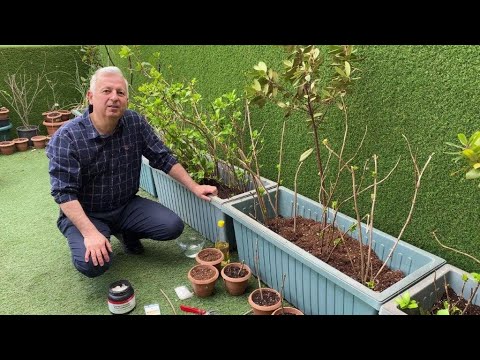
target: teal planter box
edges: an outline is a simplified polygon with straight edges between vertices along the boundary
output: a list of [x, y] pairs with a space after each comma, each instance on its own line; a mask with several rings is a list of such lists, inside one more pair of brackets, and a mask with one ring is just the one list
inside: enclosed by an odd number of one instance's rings
[[[444, 295], [445, 291], [445, 280], [458, 296], [462, 293], [462, 288], [464, 283], [462, 279], [462, 275], [468, 273], [460, 269], [448, 264], [443, 266], [430, 275], [411, 287], [406, 289], [409, 293], [412, 299], [416, 300], [423, 309], [428, 310], [432, 308], [434, 303]], [[379, 312], [380, 315], [408, 315], [399, 308], [394, 298], [382, 306]], [[463, 292], [463, 298], [469, 299], [471, 292], [476, 287], [476, 281], [469, 279], [465, 285]], [[480, 306], [480, 294], [477, 292], [471, 303]]]
[[[446, 261], [401, 240], [388, 264], [390, 268], [403, 271], [406, 277], [382, 292], [376, 292], [361, 284], [272, 231], [246, 214], [254, 214], [252, 197], [245, 197], [236, 201], [224, 205], [224, 212], [232, 218], [236, 237], [239, 260], [245, 260], [246, 264], [255, 272], [255, 245], [258, 239], [259, 269], [261, 280], [276, 290], [280, 290], [283, 272], [287, 275], [285, 282], [285, 299], [306, 314], [378, 314], [380, 307], [390, 299], [429, 274]], [[373, 249], [380, 259], [385, 260], [395, 242], [395, 238], [374, 228], [373, 233]], [[298, 194], [298, 215], [318, 221], [321, 220], [323, 206], [318, 203]], [[280, 186], [279, 191], [279, 215], [291, 218], [293, 207], [293, 191]], [[338, 212], [335, 224], [345, 232], [356, 220]], [[362, 223], [363, 239], [367, 242], [366, 226]], [[334, 212], [329, 208], [328, 220], [332, 219]], [[276, 190], [268, 190], [274, 195]], [[358, 230], [351, 236], [356, 237]], [[270, 207], [270, 214], [274, 213]]]
[[[230, 201], [252, 195], [254, 191], [247, 192], [232, 197], [228, 199], [221, 199], [216, 196], [211, 197], [211, 201], [208, 202], [198, 198], [190, 191], [174, 179], [162, 171], [152, 168], [153, 176], [159, 202], [176, 213], [187, 224], [199, 232], [206, 238], [212, 242], [216, 242], [220, 231], [222, 231], [225, 239], [230, 245], [231, 249], [235, 249], [236, 245], [232, 219], [224, 214], [223, 209], [224, 205]], [[231, 184], [231, 175], [223, 168], [219, 168], [220, 175], [225, 184]], [[266, 189], [274, 188], [276, 183], [262, 177], [262, 181]], [[217, 227], [217, 220], [224, 220], [225, 224], [223, 229]], [[246, 188], [253, 189], [252, 182]]]
[[156, 190], [152, 172], [152, 168], [149, 166], [149, 162], [148, 159], [142, 156], [142, 161], [140, 177], [140, 188], [141, 188], [152, 196], [157, 197], [157, 192]]

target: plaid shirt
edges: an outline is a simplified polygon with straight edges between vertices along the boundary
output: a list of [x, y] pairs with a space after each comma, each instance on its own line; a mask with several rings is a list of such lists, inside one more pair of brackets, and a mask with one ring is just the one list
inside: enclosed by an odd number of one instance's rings
[[85, 211], [109, 211], [117, 208], [125, 204], [137, 193], [139, 186], [142, 155], [149, 159], [151, 166], [168, 173], [177, 160], [159, 138], [144, 118], [134, 111], [126, 110], [112, 135], [104, 136], [100, 135], [91, 122], [88, 111], [59, 128], [48, 144], [46, 152], [49, 159], [49, 171], [51, 182], [51, 193], [57, 203], [60, 204], [74, 200], [78, 200]]

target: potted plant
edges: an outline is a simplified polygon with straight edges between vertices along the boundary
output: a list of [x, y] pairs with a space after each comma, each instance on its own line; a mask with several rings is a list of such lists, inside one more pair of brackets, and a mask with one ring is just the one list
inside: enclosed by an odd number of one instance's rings
[[[218, 238], [218, 230], [215, 225], [219, 219], [225, 221], [226, 226], [220, 230], [233, 249], [235, 245], [235, 236], [231, 222], [223, 213], [222, 208], [224, 203], [243, 196], [255, 186], [252, 179], [241, 166], [238, 156], [238, 148], [249, 158], [250, 152], [243, 142], [241, 115], [239, 108], [240, 99], [234, 91], [226, 93], [202, 107], [202, 96], [195, 90], [196, 79], [184, 83], [168, 81], [155, 67], [150, 65], [146, 71], [145, 62], [140, 67], [147, 77], [149, 81], [139, 86], [138, 93], [134, 98], [134, 107], [139, 110], [158, 131], [160, 136], [196, 182], [216, 185], [219, 189], [219, 195], [214, 197], [207, 203], [195, 197], [182, 185], [160, 170], [152, 169], [155, 187], [159, 201], [179, 215], [184, 221], [212, 242]], [[261, 141], [259, 132], [252, 131], [259, 145]], [[263, 178], [265, 187], [271, 187], [275, 184]]]
[[[478, 292], [480, 285], [480, 274], [473, 272], [469, 274], [465, 271], [451, 265], [445, 265], [417, 284], [408, 289], [402, 296], [392, 300], [385, 304], [379, 312], [383, 315], [404, 315], [412, 311], [407, 309], [410, 306], [417, 309], [418, 313], [429, 313], [445, 315], [456, 314], [473, 314], [480, 315], [480, 296]], [[453, 174], [465, 173], [466, 179], [472, 180], [480, 178], [480, 168], [478, 164], [480, 160], [480, 130], [472, 134], [469, 138], [463, 133], [458, 134], [459, 144], [446, 143], [456, 151], [446, 153], [453, 155], [455, 163], [461, 161], [465, 164]], [[434, 231], [432, 235], [441, 247], [460, 254], [480, 264], [480, 260], [467, 253], [443, 244]]]
[[[319, 201], [315, 202], [283, 187], [225, 204], [224, 211], [233, 219], [239, 254], [250, 266], [253, 262], [253, 242], [258, 240], [261, 262], [256, 276], [261, 276], [268, 285], [276, 289], [280, 287], [283, 271], [289, 268], [289, 278], [285, 290], [285, 299], [307, 314], [378, 314], [381, 305], [405, 288], [421, 279], [444, 263], [443, 259], [403, 242], [401, 238], [412, 216], [422, 175], [431, 159], [431, 155], [423, 167], [419, 166], [406, 138], [407, 144], [414, 167], [415, 186], [412, 198], [412, 205], [400, 233], [396, 238], [375, 229], [373, 225], [377, 186], [387, 179], [396, 166], [382, 179], [378, 178], [376, 154], [366, 161], [364, 169], [359, 170], [353, 163], [354, 156], [347, 160], [343, 154], [348, 132], [347, 109], [344, 98], [355, 70], [351, 64], [354, 52], [351, 46], [334, 47], [330, 50], [336, 74], [321, 88], [322, 73], [319, 69], [321, 62], [318, 50], [313, 46], [294, 48], [285, 64], [284, 79], [292, 85], [294, 91], [288, 92], [278, 80], [278, 74], [263, 63], [257, 65], [251, 94], [252, 102], [264, 103], [283, 91], [285, 99], [276, 104], [285, 109], [287, 115], [296, 110], [306, 112], [316, 148], [307, 150], [300, 158], [295, 179], [295, 184], [302, 165], [311, 153], [315, 153], [320, 185]], [[343, 112], [346, 130], [339, 150], [333, 149], [328, 140], [319, 141], [319, 123], [333, 103]], [[335, 198], [335, 190], [342, 173], [346, 173], [352, 182], [352, 196], [342, 200]], [[371, 193], [372, 204], [367, 216], [362, 216], [367, 210], [359, 210], [357, 200], [360, 194], [368, 189]], [[339, 209], [353, 199], [355, 219], [340, 213]], [[367, 186], [364, 173], [367, 166], [372, 166], [371, 184]], [[332, 168], [336, 171], [329, 186], [325, 186], [327, 170]], [[335, 267], [328, 264], [331, 256], [340, 254], [339, 261]], [[336, 159], [339, 167], [331, 161], [322, 164], [321, 157], [322, 152], [329, 160]], [[379, 281], [390, 276], [396, 277], [396, 281]], [[352, 153], [357, 154], [362, 144], [362, 139], [357, 150]], [[342, 270], [338, 270], [339, 264], [345, 264]], [[350, 270], [351, 274], [347, 276], [345, 270]], [[298, 223], [301, 219], [302, 229]]]
[[219, 272], [217, 268], [211, 265], [202, 264], [198, 264], [190, 269], [187, 276], [192, 285], [195, 294], [200, 297], [207, 297], [211, 295], [215, 287], [215, 283], [219, 276]]
[[236, 263], [238, 262], [227, 264], [221, 271], [221, 275], [224, 281], [225, 287], [228, 293], [234, 296], [242, 295], [245, 291], [248, 285], [248, 282], [251, 276], [251, 271], [249, 267], [243, 261], [240, 263]]
[[197, 254], [195, 258], [197, 263], [200, 264], [211, 265], [215, 267], [220, 271], [221, 267], [221, 263], [224, 258], [224, 254], [219, 249], [213, 248], [206, 248], [204, 249], [203, 249]]
[[470, 314], [480, 315], [480, 296], [477, 294], [480, 283], [480, 275], [475, 273], [468, 275], [462, 270], [454, 266], [447, 264], [434, 272], [418, 283], [407, 289], [402, 295], [387, 302], [382, 306], [379, 312], [380, 315], [420, 315], [425, 314], [448, 315], [455, 315]]
[[35, 76], [27, 73], [26, 70], [21, 71], [21, 66], [14, 74], [8, 73], [5, 79], [9, 91], [1, 90], [0, 93], [22, 122], [22, 126], [17, 128], [18, 138], [29, 138], [29, 145], [32, 146], [33, 144], [30, 139], [34, 136], [38, 135], [38, 125], [31, 124], [30, 119], [31, 112], [36, 99], [46, 86], [46, 75], [44, 70]]

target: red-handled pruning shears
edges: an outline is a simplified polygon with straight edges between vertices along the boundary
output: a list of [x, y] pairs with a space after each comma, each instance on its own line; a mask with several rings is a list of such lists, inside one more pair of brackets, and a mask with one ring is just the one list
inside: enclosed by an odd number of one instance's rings
[[214, 311], [208, 311], [206, 310], [193, 307], [191, 307], [184, 305], [180, 305], [180, 308], [182, 311], [196, 314], [201, 315], [212, 315], [216, 312]]

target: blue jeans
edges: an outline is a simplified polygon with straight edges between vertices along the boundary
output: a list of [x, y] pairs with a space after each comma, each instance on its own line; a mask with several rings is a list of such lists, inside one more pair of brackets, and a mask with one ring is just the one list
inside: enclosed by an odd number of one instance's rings
[[[180, 236], [184, 229], [184, 225], [182, 221], [174, 212], [157, 202], [137, 196], [128, 202], [128, 203], [117, 209], [105, 212], [90, 212], [86, 214], [97, 229], [109, 240], [112, 233], [113, 234], [121, 232], [125, 241], [138, 240], [142, 238], [147, 238], [155, 240], [171, 240]], [[67, 239], [72, 255], [72, 261], [76, 269], [83, 274], [89, 277], [95, 277], [103, 274], [110, 266], [112, 259], [112, 254], [110, 254], [110, 262], [105, 262], [103, 266], [98, 265], [94, 266], [91, 260], [86, 263], [84, 259], [86, 250], [82, 234], [62, 212], [61, 213], [57, 223], [58, 228]]]

